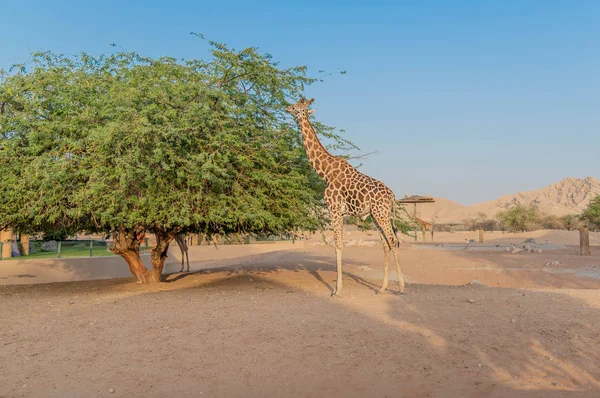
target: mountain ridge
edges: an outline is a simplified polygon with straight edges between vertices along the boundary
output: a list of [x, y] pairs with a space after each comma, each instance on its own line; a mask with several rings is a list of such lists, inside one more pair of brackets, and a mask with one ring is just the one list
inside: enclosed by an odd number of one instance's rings
[[[561, 216], [568, 214], [581, 213], [587, 206], [590, 200], [600, 194], [600, 180], [591, 176], [583, 178], [568, 177], [540, 189], [529, 191], [518, 191], [512, 194], [503, 195], [496, 199], [467, 206], [462, 205], [448, 199], [435, 197], [436, 203], [420, 205], [417, 211], [422, 219], [439, 223], [459, 223], [466, 218], [477, 217], [478, 213], [483, 213], [489, 218], [495, 217], [498, 212], [505, 210], [517, 204], [528, 205], [536, 205], [542, 214]], [[412, 208], [407, 208], [408, 212], [412, 212]]]

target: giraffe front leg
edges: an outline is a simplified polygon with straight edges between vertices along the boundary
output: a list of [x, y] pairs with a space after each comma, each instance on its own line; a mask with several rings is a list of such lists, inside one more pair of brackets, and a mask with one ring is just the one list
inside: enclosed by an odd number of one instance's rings
[[334, 231], [334, 238], [336, 251], [337, 271], [337, 278], [336, 287], [331, 296], [340, 296], [341, 291], [342, 287], [342, 259], [343, 237], [343, 220], [341, 214], [335, 214], [332, 211], [332, 220]]

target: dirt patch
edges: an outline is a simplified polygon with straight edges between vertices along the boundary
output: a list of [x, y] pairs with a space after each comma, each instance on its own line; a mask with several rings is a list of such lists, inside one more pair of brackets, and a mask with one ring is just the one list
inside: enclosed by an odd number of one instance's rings
[[[345, 249], [345, 280], [343, 298], [329, 298], [335, 279], [333, 251], [328, 247], [316, 247], [305, 250], [280, 252], [194, 265], [196, 274], [169, 276], [169, 282], [155, 287], [133, 284], [130, 279], [0, 287], [0, 375], [0, 397], [93, 396], [129, 397], [134, 396], [343, 396], [464, 397], [597, 396], [600, 390], [600, 281], [574, 274], [546, 272], [548, 259], [558, 258], [560, 264], [550, 268], [591, 269], [600, 263], [598, 255], [583, 259], [573, 247], [548, 254], [462, 253], [401, 249], [403, 272], [408, 278], [407, 295], [394, 295], [395, 284], [391, 282], [388, 294], [376, 295], [380, 282], [383, 251], [376, 247], [352, 247]], [[481, 284], [468, 284], [476, 278]]]

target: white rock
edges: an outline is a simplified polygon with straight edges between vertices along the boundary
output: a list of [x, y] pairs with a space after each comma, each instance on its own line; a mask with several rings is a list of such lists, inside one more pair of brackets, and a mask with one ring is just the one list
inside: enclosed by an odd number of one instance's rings
[[58, 250], [58, 244], [56, 241], [52, 240], [51, 241], [43, 242], [41, 246], [41, 251], [50, 252], [57, 252]]

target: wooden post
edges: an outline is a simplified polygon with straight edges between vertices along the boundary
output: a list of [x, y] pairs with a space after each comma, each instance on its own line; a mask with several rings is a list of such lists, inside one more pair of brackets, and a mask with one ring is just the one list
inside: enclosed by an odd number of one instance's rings
[[89, 253], [90, 257], [93, 257], [93, 240], [90, 240], [89, 247]]
[[431, 234], [431, 241], [433, 244], [434, 240], [434, 231], [432, 227]]
[[589, 256], [591, 253], [589, 242], [589, 231], [587, 225], [579, 230], [580, 234], [580, 254]]
[[30, 239], [28, 235], [21, 235], [20, 238], [21, 243], [23, 250], [23, 251], [21, 254], [21, 255], [26, 256], [30, 254]]
[[482, 243], [484, 242], [484, 230], [481, 229], [477, 232], [479, 232], [479, 242]]
[[2, 251], [1, 258], [11, 258], [12, 256], [12, 230], [9, 229], [7, 230], [0, 231], [0, 242], [2, 242]]
[[422, 226], [422, 230], [423, 238], [422, 236], [423, 240], [423, 243], [426, 243], [426, 230], [425, 226]]

